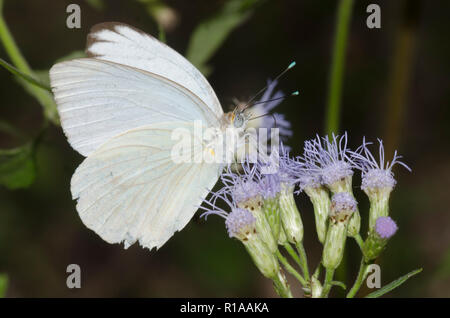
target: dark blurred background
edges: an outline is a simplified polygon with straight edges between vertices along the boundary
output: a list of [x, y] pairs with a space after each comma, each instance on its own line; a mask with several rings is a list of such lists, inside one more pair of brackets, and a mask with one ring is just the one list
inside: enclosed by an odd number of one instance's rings
[[[228, 238], [222, 219], [212, 217], [206, 222], [198, 217], [159, 250], [150, 252], [135, 245], [125, 251], [122, 246], [108, 244], [81, 223], [70, 195], [70, 177], [83, 158], [69, 146], [59, 126], [51, 124], [42, 132], [44, 118], [41, 105], [30, 96], [10, 73], [0, 68], [0, 149], [19, 147], [26, 141], [39, 137], [32, 156], [35, 167], [35, 178], [29, 187], [14, 190], [0, 186], [0, 272], [9, 276], [8, 297], [212, 297], [275, 296], [270, 282], [258, 273], [240, 242]], [[450, 124], [449, 82], [450, 60], [450, 1], [360, 1], [354, 3], [349, 34], [343, 87], [340, 132], [348, 131], [351, 146], [358, 147], [364, 135], [373, 140], [378, 137], [384, 138], [389, 158], [397, 148], [413, 172], [398, 167], [394, 169], [398, 184], [391, 196], [391, 215], [397, 222], [400, 229], [379, 261], [383, 285], [418, 267], [424, 267], [423, 271], [389, 295], [393, 297], [450, 297], [450, 291]], [[285, 92], [300, 90], [300, 97], [286, 99], [275, 111], [285, 114], [293, 126], [294, 136], [287, 142], [298, 155], [304, 140], [325, 132], [325, 117], [331, 57], [338, 1], [270, 1], [251, 1], [245, 17], [224, 39], [202, 68], [225, 108], [236, 98], [246, 99], [265, 85], [266, 79], [279, 73], [294, 59], [298, 65], [282, 79], [278, 87]], [[229, 1], [194, 0], [140, 1], [111, 0], [103, 1], [5, 0], [3, 12], [11, 32], [28, 63], [42, 78], [55, 61], [76, 51], [84, 50], [86, 36], [91, 26], [99, 22], [118, 21], [130, 24], [156, 36], [164, 29], [167, 44], [184, 55], [188, 49], [192, 33], [205, 21], [220, 20]], [[297, 199], [305, 224], [305, 245], [311, 268], [319, 262], [321, 249], [315, 234], [311, 204], [303, 194]], [[357, 274], [360, 255], [354, 240], [347, 242], [347, 261], [343, 272], [349, 286]], [[81, 265], [82, 289], [66, 288], [66, 266], [73, 263]], [[366, 8], [371, 2], [381, 6], [381, 29], [368, 29]], [[68, 29], [66, 8], [72, 2], [81, 6], [81, 29]], [[366, 227], [368, 200], [359, 189], [355, 189], [363, 219], [363, 237]], [[10, 61], [5, 49], [0, 44], [0, 58]], [[294, 294], [302, 296], [297, 288]]]

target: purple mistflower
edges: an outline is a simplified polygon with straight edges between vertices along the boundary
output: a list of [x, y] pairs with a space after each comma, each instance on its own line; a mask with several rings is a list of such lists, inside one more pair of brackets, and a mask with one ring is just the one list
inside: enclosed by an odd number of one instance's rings
[[395, 150], [394, 156], [391, 162], [385, 162], [385, 154], [382, 140], [378, 139], [379, 145], [379, 161], [374, 157], [367, 146], [371, 144], [363, 138], [363, 143], [355, 152], [351, 152], [351, 156], [356, 163], [358, 169], [362, 171], [362, 183], [361, 187], [363, 190], [370, 189], [377, 189], [388, 188], [393, 189], [397, 183], [391, 170], [396, 163], [404, 167], [409, 171], [412, 171], [407, 165], [399, 160], [402, 158]]
[[[203, 202], [204, 205], [200, 206], [199, 208], [204, 211], [201, 216], [206, 218], [212, 214], [220, 216], [225, 219], [225, 224], [230, 237], [235, 237], [242, 240], [250, 233], [253, 232], [256, 220], [249, 210], [242, 209], [237, 207], [230, 197], [229, 193], [221, 191], [217, 192], [211, 192], [212, 196], [209, 200], [205, 199]], [[220, 199], [228, 205], [232, 212], [228, 212], [216, 205], [217, 199]]]
[[347, 211], [355, 212], [356, 211], [357, 203], [353, 196], [346, 192], [341, 192], [333, 195], [332, 200], [331, 206], [332, 210], [336, 213]]
[[269, 161], [265, 163], [261, 161], [258, 163], [261, 174], [276, 174], [280, 182], [290, 186], [294, 185], [296, 182], [296, 177], [298, 170], [298, 163], [294, 159], [290, 157], [289, 147], [287, 147], [280, 141], [279, 151], [273, 151], [269, 157]]
[[[263, 116], [269, 113], [277, 106], [281, 103], [283, 95], [282, 91], [277, 91], [273, 94], [275, 88], [278, 83], [278, 80], [271, 81], [270, 78], [267, 82], [267, 88], [265, 92], [261, 98], [257, 101], [255, 103], [263, 102], [267, 100], [281, 98], [279, 99], [264, 103], [253, 105], [249, 110], [251, 114], [251, 117], [256, 117], [261, 116], [260, 118], [249, 121], [249, 124], [253, 127], [258, 128], [262, 127], [268, 129], [273, 128], [278, 128], [282, 140], [283, 139], [292, 136], [293, 133], [291, 127], [291, 123], [285, 119], [284, 114], [274, 113], [273, 114], [274, 117], [270, 116]], [[275, 126], [274, 118], [275, 116], [276, 122], [276, 127]], [[270, 136], [267, 137], [270, 139]]]
[[299, 192], [303, 191], [306, 188], [317, 188], [321, 186], [321, 177], [319, 173], [315, 169], [313, 170], [309, 168], [314, 163], [309, 164], [304, 162], [300, 157], [297, 157], [296, 162], [297, 166], [296, 173], [296, 182], [299, 186]]
[[250, 233], [254, 230], [256, 220], [254, 216], [249, 211], [245, 209], [235, 208], [228, 215], [225, 222], [228, 233], [230, 237], [235, 237], [240, 238]]
[[257, 164], [253, 164], [249, 163], [249, 160], [245, 160], [242, 164], [242, 172], [234, 172], [229, 165], [226, 171], [222, 173], [220, 178], [224, 186], [218, 193], [229, 193], [234, 201], [238, 203], [246, 201], [259, 195], [259, 189], [257, 181], [260, 177], [260, 173]]
[[384, 239], [388, 239], [394, 235], [398, 229], [398, 228], [395, 222], [389, 217], [380, 217], [376, 220], [375, 229], [376, 233], [382, 238]]
[[258, 183], [258, 186], [260, 194], [264, 199], [272, 199], [276, 197], [281, 191], [281, 180], [278, 174], [266, 174], [268, 175], [264, 175]]
[[304, 155], [303, 159], [305, 167], [309, 174], [309, 176], [313, 176], [316, 178], [320, 178], [320, 182], [326, 185], [330, 185], [346, 177], [353, 175], [353, 163], [349, 156], [350, 151], [347, 147], [347, 133], [341, 136], [332, 134], [332, 139], [331, 143], [327, 137], [320, 138], [318, 135], [315, 139], [305, 141], [304, 150]]

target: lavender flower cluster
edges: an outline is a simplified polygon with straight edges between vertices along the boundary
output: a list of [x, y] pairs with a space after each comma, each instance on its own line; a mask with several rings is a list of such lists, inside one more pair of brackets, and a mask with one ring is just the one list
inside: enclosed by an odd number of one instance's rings
[[[369, 149], [370, 143], [363, 139], [363, 144], [354, 151], [348, 148], [348, 138], [346, 132], [343, 136], [319, 137], [305, 141], [302, 156], [292, 157], [287, 147], [281, 145], [278, 153], [272, 153], [272, 161], [251, 163], [247, 161], [237, 170], [230, 165], [220, 177], [223, 186], [220, 190], [213, 192], [201, 207], [204, 217], [213, 214], [223, 217], [230, 237], [238, 238], [244, 245], [263, 275], [273, 280], [275, 289], [280, 295], [288, 297], [292, 295], [281, 268], [280, 263], [300, 281], [306, 294], [316, 297], [322, 297], [327, 295], [332, 285], [330, 277], [341, 261], [347, 237], [354, 238], [360, 246], [365, 262], [369, 263], [378, 257], [398, 228], [394, 221], [389, 217], [389, 197], [396, 184], [392, 168], [397, 164], [409, 169], [396, 152], [392, 161], [385, 162], [383, 142], [379, 139], [378, 161]], [[323, 245], [322, 260], [314, 274], [310, 276], [306, 255], [303, 246], [303, 230], [302, 216], [295, 201], [295, 195], [305, 193], [313, 204], [318, 239]], [[370, 202], [369, 227], [365, 241], [360, 235], [361, 219], [357, 202], [353, 194], [352, 178], [356, 171], [361, 171], [362, 182], [360, 187], [367, 195]], [[296, 271], [279, 251], [280, 246], [286, 249], [301, 268], [301, 273]], [[326, 268], [327, 274], [322, 285], [318, 279], [321, 267]], [[274, 173], [266, 174], [267, 166], [273, 166], [277, 168]], [[228, 207], [222, 209], [223, 203]]]

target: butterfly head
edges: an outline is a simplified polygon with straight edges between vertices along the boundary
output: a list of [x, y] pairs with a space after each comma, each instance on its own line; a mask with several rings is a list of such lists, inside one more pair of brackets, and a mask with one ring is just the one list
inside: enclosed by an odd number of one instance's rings
[[238, 105], [232, 113], [232, 123], [235, 128], [240, 128], [245, 127], [248, 121], [249, 117], [249, 115], [245, 113], [245, 110], [240, 108]]
[[229, 126], [230, 126], [237, 129], [245, 129], [247, 125], [247, 123], [250, 118], [250, 114], [243, 108], [243, 104], [238, 103], [234, 110], [233, 110], [226, 114], [226, 118]]

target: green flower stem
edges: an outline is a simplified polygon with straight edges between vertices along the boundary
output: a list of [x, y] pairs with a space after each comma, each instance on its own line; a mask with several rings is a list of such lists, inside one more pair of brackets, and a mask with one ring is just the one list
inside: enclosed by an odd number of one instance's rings
[[300, 265], [302, 269], [304, 275], [307, 280], [310, 281], [310, 276], [308, 266], [306, 253], [302, 243], [300, 242], [296, 244], [297, 250], [299, 254], [301, 263]]
[[293, 298], [292, 293], [286, 279], [284, 275], [280, 270], [276, 276], [272, 278], [275, 290], [280, 297], [285, 298]]
[[276, 252], [277, 256], [280, 261], [289, 273], [291, 273], [304, 287], [308, 286], [308, 285], [305, 279], [293, 268], [282, 254], [278, 251]]
[[326, 133], [329, 134], [333, 132], [338, 133], [342, 86], [344, 70], [348, 31], [352, 12], [353, 0], [341, 0], [339, 3], [336, 22], [336, 30], [333, 51], [328, 97], [326, 121]]
[[353, 298], [359, 290], [366, 277], [368, 272], [367, 271], [369, 264], [364, 261], [364, 258], [362, 258], [361, 262], [360, 267], [357, 278], [354, 284], [349, 292], [346, 297], [349, 298]]
[[322, 264], [320, 261], [319, 263], [315, 270], [313, 274], [313, 277], [318, 278], [320, 274], [321, 270]]
[[[30, 77], [35, 78], [32, 70], [21, 53], [11, 34], [3, 16], [3, 10], [4, 0], [0, 0], [0, 39], [8, 55], [16, 68], [21, 72]], [[24, 87], [31, 95], [35, 97], [44, 108], [44, 112], [47, 118], [49, 118], [53, 123], [58, 124], [58, 118], [55, 104], [52, 95], [44, 89], [34, 85], [27, 81], [21, 78], [20, 81]]]
[[326, 269], [326, 273], [325, 277], [324, 286], [322, 292], [322, 298], [327, 298], [333, 284], [334, 269], [333, 271], [333, 269]]
[[358, 232], [357, 236], [356, 234], [354, 238], [355, 239], [361, 250], [362, 252], [364, 249], [364, 242], [362, 238]]
[[283, 246], [289, 254], [301, 268], [302, 265], [301, 264], [301, 261], [298, 254], [295, 251], [289, 243], [285, 243]]

